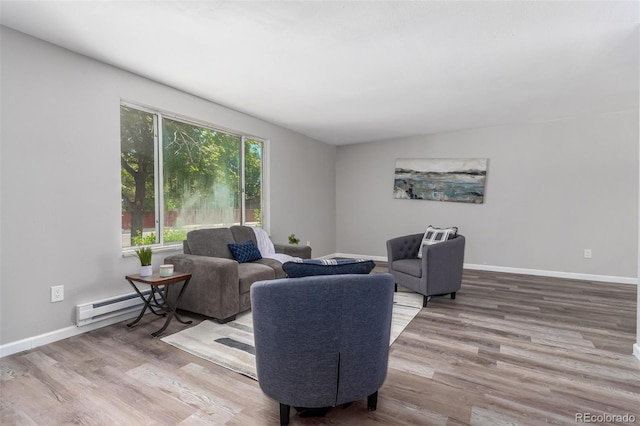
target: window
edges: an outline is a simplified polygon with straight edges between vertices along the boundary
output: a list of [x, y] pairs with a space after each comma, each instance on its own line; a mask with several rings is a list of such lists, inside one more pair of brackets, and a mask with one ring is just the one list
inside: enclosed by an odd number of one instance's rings
[[122, 237], [122, 247], [127, 248], [137, 244], [153, 244], [162, 246], [180, 243], [188, 231], [201, 228], [226, 227], [235, 224], [262, 225], [263, 140], [219, 130], [203, 124], [190, 122], [134, 106], [123, 104], [120, 110], [121, 128]]

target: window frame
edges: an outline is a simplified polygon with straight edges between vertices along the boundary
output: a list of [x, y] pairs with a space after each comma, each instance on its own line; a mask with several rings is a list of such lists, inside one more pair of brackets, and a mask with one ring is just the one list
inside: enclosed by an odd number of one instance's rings
[[[164, 193], [163, 189], [164, 181], [164, 153], [162, 148], [163, 138], [163, 118], [207, 129], [213, 131], [225, 133], [239, 138], [239, 169], [243, 172], [239, 173], [240, 181], [239, 196], [240, 224], [246, 225], [246, 182], [245, 149], [246, 141], [251, 140], [261, 143], [261, 166], [260, 175], [261, 183], [260, 202], [261, 227], [268, 231], [269, 227], [268, 176], [269, 139], [263, 137], [213, 124], [206, 121], [190, 118], [183, 115], [125, 100], [120, 100], [119, 109], [123, 107], [134, 109], [153, 115], [154, 133], [154, 209], [155, 231], [159, 241], [155, 244], [149, 245], [153, 252], [172, 251], [182, 247], [182, 241], [164, 242]], [[135, 245], [128, 247], [120, 247], [124, 257], [135, 255]]]

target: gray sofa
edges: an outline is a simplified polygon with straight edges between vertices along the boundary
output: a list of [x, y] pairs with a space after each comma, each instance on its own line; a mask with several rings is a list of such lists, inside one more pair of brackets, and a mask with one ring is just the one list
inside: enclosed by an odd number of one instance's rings
[[[253, 283], [260, 280], [270, 280], [285, 277], [281, 262], [274, 259], [265, 258], [245, 263], [237, 263], [227, 245], [251, 240], [257, 244], [255, 233], [251, 227], [243, 226], [233, 226], [229, 228], [218, 228], [195, 230], [188, 233], [187, 238], [183, 243], [184, 253], [166, 257], [165, 263], [175, 265], [175, 271], [191, 273], [192, 278], [177, 308], [211, 317], [222, 323], [235, 319], [236, 314], [251, 309], [250, 288]], [[282, 244], [274, 244], [276, 252], [296, 257], [311, 258], [311, 247]], [[177, 292], [170, 288], [168, 298], [177, 298]]]
[[251, 290], [256, 362], [258, 382], [265, 394], [279, 402], [281, 425], [288, 425], [290, 406], [298, 407], [301, 413], [322, 407], [331, 407], [367, 398], [368, 410], [376, 410], [378, 389], [382, 386], [387, 374], [394, 283], [391, 274], [379, 274], [325, 275], [256, 282]]

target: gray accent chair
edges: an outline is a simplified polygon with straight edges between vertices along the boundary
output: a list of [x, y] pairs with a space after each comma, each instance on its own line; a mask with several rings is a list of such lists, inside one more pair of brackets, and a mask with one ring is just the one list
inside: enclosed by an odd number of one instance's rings
[[389, 272], [393, 275], [396, 285], [400, 285], [423, 295], [423, 307], [427, 307], [427, 302], [431, 296], [450, 294], [451, 299], [455, 299], [456, 293], [461, 287], [463, 270], [465, 243], [465, 237], [459, 234], [449, 240], [434, 244], [424, 246], [422, 258], [417, 257], [424, 233], [418, 233], [394, 238], [387, 241], [388, 267]]
[[251, 299], [254, 329], [256, 364], [259, 384], [265, 394], [279, 402], [281, 424], [288, 425], [291, 406], [308, 408], [331, 407], [350, 403], [367, 397], [369, 411], [377, 408], [377, 393], [386, 378], [387, 370], [394, 285], [393, 276], [385, 274], [326, 275], [255, 282], [251, 289]]
[[[229, 228], [215, 228], [190, 231], [183, 243], [184, 254], [173, 255], [165, 258], [164, 263], [173, 264], [176, 271], [193, 274], [190, 283], [177, 307], [192, 312], [211, 317], [222, 323], [234, 320], [237, 314], [250, 309], [250, 287], [255, 281], [281, 278], [285, 276], [281, 262], [274, 259], [265, 258], [245, 263], [237, 263], [227, 245], [251, 240], [257, 243], [253, 228], [245, 226], [233, 226]], [[304, 258], [311, 258], [311, 247], [274, 244], [276, 252]], [[178, 291], [171, 286], [167, 296], [174, 301], [177, 297]]]

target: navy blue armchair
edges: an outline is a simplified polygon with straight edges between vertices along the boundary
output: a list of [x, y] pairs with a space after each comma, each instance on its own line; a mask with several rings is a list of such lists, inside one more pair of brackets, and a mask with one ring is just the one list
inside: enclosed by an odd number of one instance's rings
[[386, 377], [387, 371], [394, 286], [393, 276], [385, 273], [368, 275], [329, 275], [259, 281], [252, 285], [251, 290], [257, 372], [259, 384], [265, 394], [279, 402], [281, 424], [288, 425], [291, 406], [308, 408], [329, 407], [350, 403], [367, 397], [369, 411], [376, 410], [377, 394]]

